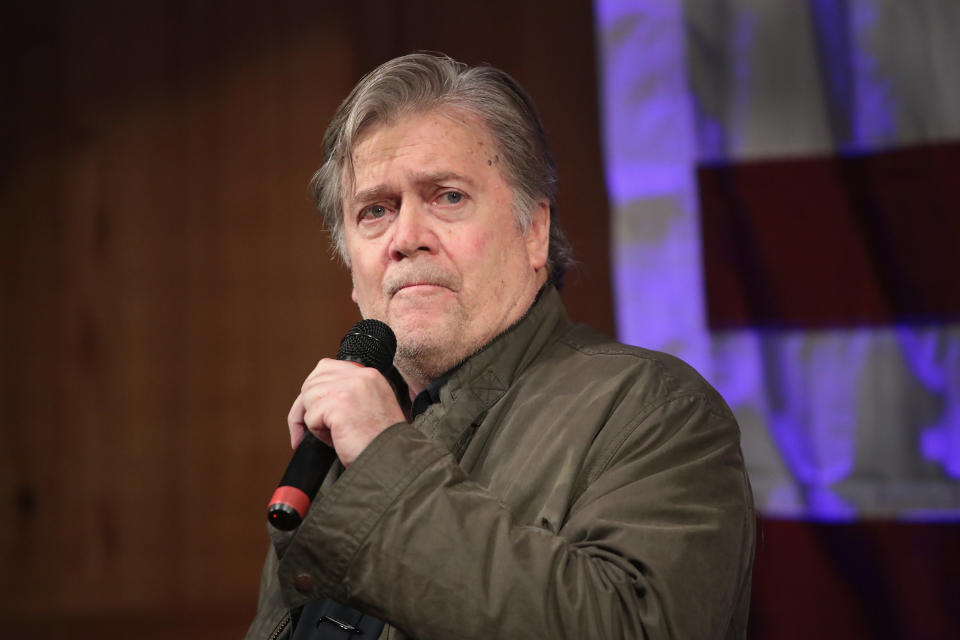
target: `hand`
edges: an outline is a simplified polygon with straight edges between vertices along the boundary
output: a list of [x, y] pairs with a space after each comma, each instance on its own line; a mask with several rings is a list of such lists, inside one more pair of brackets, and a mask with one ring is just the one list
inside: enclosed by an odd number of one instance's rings
[[392, 387], [378, 370], [347, 361], [323, 359], [306, 379], [288, 415], [288, 423], [292, 447], [296, 448], [308, 429], [320, 440], [333, 447], [344, 466], [349, 466], [376, 436], [390, 426], [405, 421], [405, 416], [395, 397]]

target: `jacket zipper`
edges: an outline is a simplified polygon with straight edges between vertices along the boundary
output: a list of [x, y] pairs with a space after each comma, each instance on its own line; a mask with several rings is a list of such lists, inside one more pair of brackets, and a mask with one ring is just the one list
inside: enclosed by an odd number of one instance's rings
[[288, 614], [281, 621], [269, 638], [269, 640], [277, 640], [286, 627], [290, 624], [291, 618]]

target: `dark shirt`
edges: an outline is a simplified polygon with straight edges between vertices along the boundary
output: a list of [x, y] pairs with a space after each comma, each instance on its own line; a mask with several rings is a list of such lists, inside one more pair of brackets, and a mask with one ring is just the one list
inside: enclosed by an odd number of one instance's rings
[[429, 406], [439, 401], [440, 397], [440, 390], [446, 383], [456, 369], [455, 368], [433, 381], [422, 391], [414, 398], [411, 410], [411, 421], [425, 411]]

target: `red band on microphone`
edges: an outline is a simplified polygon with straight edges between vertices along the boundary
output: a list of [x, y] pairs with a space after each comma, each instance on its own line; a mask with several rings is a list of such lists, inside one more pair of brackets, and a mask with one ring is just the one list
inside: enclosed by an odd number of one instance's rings
[[288, 486], [280, 486], [275, 491], [268, 505], [268, 509], [275, 504], [285, 504], [294, 508], [301, 518], [305, 517], [306, 513], [311, 501], [310, 497], [304, 492], [296, 487]]

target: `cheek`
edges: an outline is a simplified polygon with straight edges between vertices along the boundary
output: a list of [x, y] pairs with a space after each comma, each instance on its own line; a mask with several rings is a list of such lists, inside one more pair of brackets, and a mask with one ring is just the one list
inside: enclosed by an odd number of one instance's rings
[[452, 245], [448, 245], [451, 249], [452, 255], [464, 277], [474, 277], [474, 286], [482, 287], [488, 282], [497, 277], [501, 261], [502, 248], [484, 231], [475, 231], [464, 234]]
[[466, 252], [476, 260], [482, 260], [488, 255], [491, 244], [486, 233], [477, 233], [470, 235], [465, 248]]
[[351, 272], [353, 287], [353, 299], [357, 304], [369, 306], [373, 303], [376, 297], [376, 292], [380, 291], [380, 281], [375, 269], [371, 269], [369, 265], [365, 265], [361, 262], [355, 261]]

